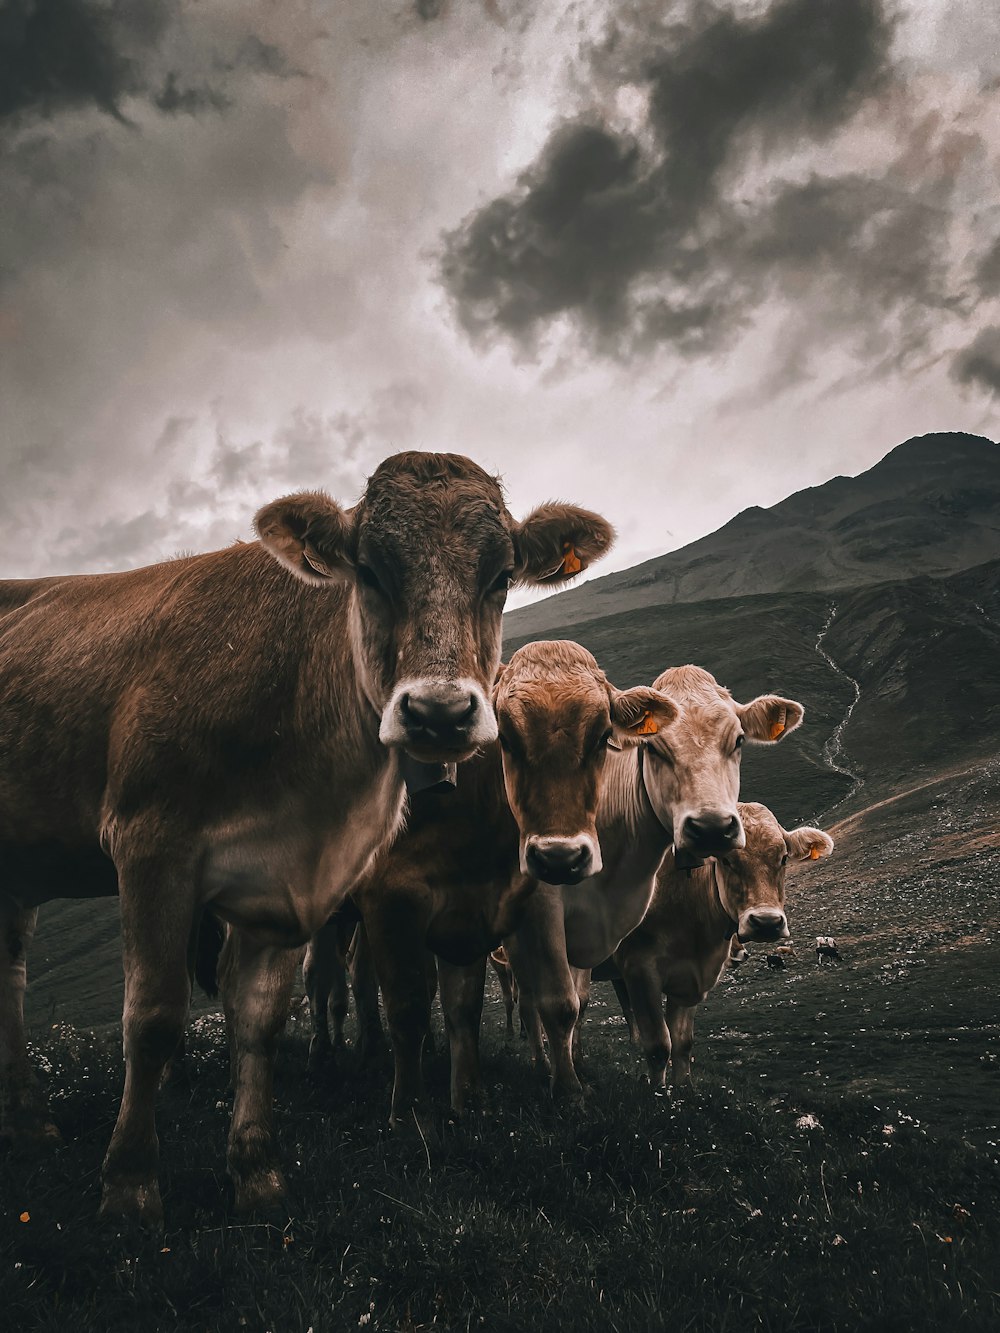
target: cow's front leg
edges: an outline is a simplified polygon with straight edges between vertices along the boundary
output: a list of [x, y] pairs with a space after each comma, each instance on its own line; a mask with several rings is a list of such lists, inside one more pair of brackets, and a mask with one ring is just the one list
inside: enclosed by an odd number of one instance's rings
[[425, 1138], [432, 1137], [434, 1130], [421, 1065], [421, 1057], [430, 1026], [430, 1003], [425, 956], [426, 921], [420, 896], [403, 893], [382, 894], [365, 917], [365, 925], [384, 1002], [394, 1060], [394, 1080], [389, 1125], [394, 1129], [412, 1129], [414, 1123]]
[[[313, 1029], [313, 1034], [310, 1041], [308, 1061], [310, 1072], [317, 1073], [331, 1063], [335, 1049], [343, 1044], [343, 1025], [347, 1002], [347, 985], [345, 969], [340, 955], [339, 940], [339, 924], [335, 915], [313, 936], [307, 948], [303, 964], [303, 980], [309, 1002]], [[334, 1036], [331, 1041], [330, 1028], [331, 1015], [334, 1019]]]
[[625, 965], [623, 970], [631, 1006], [640, 1041], [646, 1058], [649, 1081], [655, 1090], [665, 1087], [667, 1067], [671, 1051], [670, 1033], [664, 1018], [662, 990], [658, 973], [653, 966], [640, 964]]
[[0, 897], [0, 1133], [20, 1147], [51, 1147], [61, 1143], [61, 1136], [51, 1117], [35, 1073], [28, 1059], [24, 1023], [23, 1004], [26, 985], [26, 953], [35, 929], [37, 910], [27, 910], [6, 897]]
[[668, 996], [666, 1007], [666, 1019], [670, 1035], [671, 1057], [671, 1086], [675, 1088], [689, 1087], [693, 1085], [691, 1071], [694, 1029], [695, 1008], [682, 1005]]
[[579, 1001], [573, 975], [567, 960], [562, 902], [558, 892], [540, 887], [532, 899], [524, 919], [515, 934], [504, 941], [519, 988], [521, 1011], [528, 1024], [530, 1037], [533, 1030], [533, 1012], [540, 1019], [548, 1043], [551, 1066], [551, 1090], [554, 1098], [576, 1101], [582, 1097], [582, 1088], [574, 1066], [572, 1051], [574, 1029], [579, 1015]]
[[441, 999], [450, 1051], [451, 1067], [451, 1105], [456, 1114], [463, 1115], [473, 1101], [481, 1101], [483, 1093], [479, 1056], [479, 1043], [486, 975], [486, 961], [484, 957], [469, 966], [457, 966], [439, 958], [438, 965]]
[[188, 969], [188, 949], [195, 913], [191, 881], [187, 874], [168, 867], [160, 857], [123, 858], [118, 864], [125, 990], [123, 1025], [125, 1083], [119, 1114], [103, 1166], [102, 1217], [121, 1218], [155, 1228], [162, 1227], [163, 1215], [158, 1180], [159, 1148], [155, 1125], [155, 1097], [164, 1068], [182, 1040], [189, 1007], [191, 987]]
[[389, 1049], [381, 1018], [379, 1004], [379, 982], [372, 950], [365, 923], [361, 921], [356, 928], [349, 958], [351, 985], [354, 993], [357, 1029], [357, 1050], [359, 1063], [366, 1069], [382, 1069], [389, 1063]]
[[234, 1102], [227, 1151], [227, 1168], [235, 1190], [235, 1209], [239, 1214], [259, 1213], [287, 1217], [287, 1187], [279, 1165], [273, 1129], [273, 1070], [277, 1041], [287, 1021], [296, 974], [303, 951], [260, 944], [240, 928], [233, 928], [229, 934], [220, 971], [233, 1063]]

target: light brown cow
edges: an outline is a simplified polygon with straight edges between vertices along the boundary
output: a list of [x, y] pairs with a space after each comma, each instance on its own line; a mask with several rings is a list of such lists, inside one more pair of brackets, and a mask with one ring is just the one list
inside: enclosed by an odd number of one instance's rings
[[676, 713], [670, 700], [647, 686], [621, 692], [611, 686], [590, 653], [573, 643], [533, 643], [517, 651], [499, 676], [494, 697], [500, 740], [463, 766], [456, 790], [431, 789], [413, 796], [406, 829], [351, 892], [363, 915], [381, 985], [396, 1063], [390, 1123], [432, 1129], [419, 1062], [430, 1016], [421, 944], [437, 954], [442, 1006], [452, 1055], [452, 1106], [461, 1112], [480, 1089], [478, 1042], [487, 954], [514, 928], [541, 873], [570, 886], [602, 865], [595, 821], [605, 769], [612, 758], [607, 744], [640, 744], [652, 722], [665, 726]]
[[746, 836], [745, 845], [692, 870], [679, 867], [673, 851], [667, 853], [657, 875], [653, 899], [641, 923], [620, 943], [613, 960], [627, 985], [632, 1014], [646, 1058], [652, 1085], [663, 1087], [669, 1059], [673, 1086], [690, 1083], [695, 1011], [718, 981], [731, 955], [732, 941], [768, 943], [788, 936], [784, 905], [786, 865], [830, 855], [834, 839], [815, 827], [803, 826], [786, 833], [769, 809], [757, 803], [741, 803], [738, 808]]
[[510, 517], [498, 481], [457, 455], [409, 453], [382, 462], [357, 506], [347, 511], [323, 494], [300, 494], [267, 505], [256, 517], [260, 541], [121, 574], [35, 580], [26, 599], [19, 583], [0, 594], [0, 606], [23, 599], [0, 618], [0, 1057], [7, 1132], [40, 1139], [55, 1134], [26, 1057], [23, 1031], [24, 951], [38, 904], [56, 896], [120, 892], [125, 976], [123, 1101], [104, 1166], [103, 1213], [160, 1224], [154, 1097], [160, 1074], [183, 1033], [190, 992], [187, 961], [199, 909], [206, 904], [234, 927], [225, 979], [238, 1065], [228, 1159], [239, 1208], [279, 1206], [285, 1193], [272, 1133], [270, 1083], [276, 1036], [286, 1017], [297, 946], [321, 925], [400, 824], [404, 800], [401, 754], [425, 761], [463, 760], [497, 735], [489, 697], [499, 656], [502, 608], [510, 581], [559, 584], [607, 550], [613, 533], [600, 516], [564, 505], [544, 505], [519, 524]]
[[592, 969], [608, 957], [643, 918], [652, 896], [655, 873], [671, 843], [688, 863], [742, 848], [744, 833], [737, 809], [743, 741], [771, 744], [790, 734], [802, 722], [803, 710], [799, 703], [769, 694], [740, 705], [707, 671], [691, 665], [668, 669], [653, 684], [680, 708], [678, 719], [650, 734], [648, 745], [612, 756], [597, 821], [604, 867], [571, 891], [543, 886], [532, 896], [517, 932], [504, 940], [519, 985], [520, 1005], [538, 1068], [547, 1067], [539, 1035], [539, 1018], [549, 1044], [553, 1095], [578, 1099], [582, 1089], [573, 1064], [572, 1050], [580, 1003], [572, 968]]

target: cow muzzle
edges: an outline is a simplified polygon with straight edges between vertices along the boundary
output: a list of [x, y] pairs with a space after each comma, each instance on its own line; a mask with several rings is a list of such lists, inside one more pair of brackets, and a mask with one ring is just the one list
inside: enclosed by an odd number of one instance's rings
[[736, 812], [703, 811], [697, 815], [688, 815], [683, 819], [677, 845], [678, 850], [703, 858], [722, 855], [745, 846], [745, 834], [742, 823]]
[[379, 735], [383, 745], [402, 748], [417, 761], [443, 763], [459, 761], [469, 757], [477, 748], [496, 739], [497, 726], [492, 707], [480, 686], [470, 679], [447, 680], [430, 678], [405, 681], [397, 686], [383, 712]]
[[522, 872], [551, 885], [574, 885], [603, 869], [599, 846], [588, 834], [573, 837], [529, 836], [522, 844], [521, 868]]
[[740, 915], [738, 938], [741, 943], [755, 942], [767, 943], [789, 938], [789, 932], [785, 913], [780, 908], [764, 907], [755, 907], [747, 910]]

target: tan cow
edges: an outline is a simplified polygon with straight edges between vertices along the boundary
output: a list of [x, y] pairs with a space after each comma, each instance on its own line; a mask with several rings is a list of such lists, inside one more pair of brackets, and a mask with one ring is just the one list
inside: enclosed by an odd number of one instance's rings
[[622, 941], [613, 959], [627, 986], [632, 1014], [646, 1058], [651, 1082], [656, 1087], [664, 1086], [669, 1059], [673, 1086], [690, 1083], [695, 1010], [719, 980], [731, 955], [732, 941], [768, 943], [788, 936], [784, 904], [786, 866], [831, 854], [834, 840], [818, 828], [803, 826], [786, 833], [769, 809], [757, 803], [741, 803], [738, 808], [746, 839], [744, 845], [691, 870], [679, 867], [673, 851], [667, 853], [658, 873], [652, 901], [640, 924]]
[[452, 1106], [461, 1112], [480, 1089], [478, 1042], [487, 955], [517, 923], [540, 873], [569, 886], [600, 869], [602, 852], [594, 823], [606, 768], [615, 757], [608, 744], [641, 743], [652, 723], [665, 727], [677, 711], [664, 695], [645, 686], [622, 692], [611, 686], [590, 653], [573, 643], [530, 643], [516, 652], [499, 676], [494, 698], [500, 739], [462, 767], [456, 790], [429, 789], [412, 797], [407, 828], [351, 892], [362, 913], [381, 985], [396, 1066], [390, 1123], [432, 1128], [419, 1061], [431, 1018], [421, 944], [437, 954], [442, 1007], [452, 1055]]
[[668, 669], [653, 684], [681, 710], [676, 721], [648, 733], [648, 745], [612, 756], [596, 823], [603, 851], [603, 868], [569, 892], [543, 885], [532, 897], [516, 932], [504, 940], [519, 986], [520, 1004], [538, 1068], [547, 1067], [539, 1032], [539, 1019], [549, 1044], [553, 1095], [577, 1098], [582, 1093], [571, 1055], [580, 1002], [572, 968], [592, 969], [608, 957], [643, 918], [652, 896], [656, 872], [667, 849], [674, 843], [682, 860], [690, 864], [743, 847], [744, 833], [737, 809], [741, 750], [745, 741], [774, 744], [799, 726], [804, 713], [800, 704], [771, 694], [741, 705], [706, 671], [691, 665]]
[[123, 1100], [104, 1166], [103, 1213], [160, 1224], [154, 1097], [161, 1073], [183, 1032], [191, 992], [187, 962], [199, 909], [206, 904], [235, 928], [224, 976], [238, 1066], [228, 1157], [238, 1208], [279, 1206], [285, 1193], [272, 1133], [270, 1083], [276, 1035], [285, 1021], [298, 946], [324, 922], [398, 827], [403, 811], [402, 753], [427, 762], [463, 760], [497, 735], [489, 697], [499, 656], [502, 609], [510, 582], [559, 584], [607, 549], [613, 533], [600, 516], [564, 505], [545, 505], [519, 524], [509, 516], [498, 481], [457, 455], [407, 453], [378, 466], [360, 502], [348, 511], [318, 492], [277, 500], [256, 515], [260, 541], [119, 574], [47, 579], [1, 589], [0, 661], [0, 1071], [8, 1134], [51, 1139], [55, 1133], [27, 1060], [23, 1031], [24, 950], [39, 902], [65, 895], [120, 893], [125, 976]]

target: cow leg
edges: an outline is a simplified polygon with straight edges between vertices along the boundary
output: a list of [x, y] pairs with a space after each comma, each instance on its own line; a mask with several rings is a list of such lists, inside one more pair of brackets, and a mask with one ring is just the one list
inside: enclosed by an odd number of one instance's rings
[[508, 1036], [513, 1036], [513, 1020], [514, 1000], [512, 982], [508, 964], [500, 962], [491, 955], [490, 963], [499, 982], [506, 1014], [506, 1031]]
[[357, 1046], [359, 1062], [363, 1067], [382, 1069], [389, 1061], [389, 1050], [381, 1019], [379, 1005], [379, 982], [372, 950], [366, 926], [363, 920], [357, 925], [349, 961], [351, 983], [354, 995], [358, 1031]]
[[583, 1046], [583, 1035], [582, 1031], [584, 1018], [589, 1004], [591, 989], [591, 969], [571, 969], [579, 1002], [579, 1014], [574, 1028], [573, 1035], [572, 1053], [575, 1066], [579, 1069], [584, 1057]]
[[612, 984], [624, 1017], [629, 1029], [630, 1042], [634, 1045], [639, 1044], [639, 1034], [626, 982], [620, 977], [612, 978]]
[[430, 1025], [430, 1005], [423, 942], [427, 929], [421, 904], [404, 892], [380, 897], [376, 910], [369, 912], [365, 922], [369, 942], [383, 996], [394, 1060], [394, 1082], [389, 1125], [394, 1129], [408, 1128], [415, 1123], [425, 1137], [433, 1136], [433, 1125], [420, 1061]]
[[675, 1088], [689, 1087], [693, 1085], [691, 1073], [695, 1008], [682, 1005], [668, 997], [666, 1007], [666, 1019], [670, 1034], [671, 1054], [671, 1086]]
[[479, 1057], [479, 1041], [486, 977], [486, 957], [464, 967], [450, 964], [441, 959], [438, 964], [442, 1005], [451, 1058], [451, 1105], [456, 1114], [464, 1114], [472, 1101], [481, 1100], [483, 1091]]
[[162, 1227], [163, 1215], [158, 1180], [159, 1147], [155, 1124], [155, 1097], [164, 1069], [183, 1037], [192, 992], [187, 957], [195, 913], [190, 885], [180, 873], [167, 874], [159, 857], [124, 859], [118, 866], [125, 989], [123, 1024], [125, 1079], [120, 1109], [103, 1166], [103, 1191], [100, 1216], [122, 1218], [155, 1228]]
[[231, 929], [222, 966], [223, 998], [232, 1051], [234, 1100], [227, 1150], [227, 1168], [235, 1190], [235, 1210], [241, 1214], [256, 1212], [287, 1216], [287, 1187], [279, 1165], [273, 1130], [273, 1069], [278, 1038], [288, 1019], [295, 977], [302, 955], [301, 950], [259, 944], [242, 929]]
[[[438, 973], [438, 960], [431, 950], [425, 949], [424, 955], [425, 975], [428, 993], [428, 1008], [429, 1016], [432, 1011], [435, 998], [438, 993], [439, 978]], [[429, 1021], [428, 1029], [423, 1048], [424, 1057], [434, 1056], [435, 1052], [435, 1042], [432, 1028]]]
[[[303, 963], [303, 979], [310, 1007], [313, 1029], [309, 1048], [308, 1065], [311, 1073], [317, 1073], [332, 1061], [335, 1047], [343, 1042], [343, 1020], [346, 1009], [346, 975], [339, 953], [338, 923], [335, 916], [330, 918], [311, 939], [307, 947]], [[331, 1002], [334, 997], [339, 1009], [339, 1021], [334, 1015], [335, 1037], [331, 1042], [329, 1022], [331, 1015]]]
[[553, 1097], [574, 1100], [582, 1098], [582, 1088], [574, 1066], [572, 1052], [573, 1035], [580, 1007], [573, 976], [566, 957], [565, 932], [561, 897], [558, 892], [548, 893], [541, 886], [532, 899], [518, 931], [504, 941], [520, 990], [521, 1010], [532, 1034], [535, 1013], [540, 1020], [548, 1042], [552, 1071], [550, 1084]]
[[631, 967], [625, 973], [629, 998], [646, 1061], [650, 1084], [656, 1089], [665, 1087], [667, 1066], [671, 1052], [670, 1032], [664, 1017], [663, 1000], [660, 979], [653, 967]]
[[0, 1104], [2, 1108], [2, 1135], [20, 1146], [39, 1147], [55, 1146], [61, 1142], [61, 1135], [52, 1120], [35, 1073], [28, 1059], [25, 1034], [23, 1004], [26, 985], [26, 953], [35, 929], [37, 909], [25, 909], [6, 897], [0, 899]]

